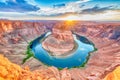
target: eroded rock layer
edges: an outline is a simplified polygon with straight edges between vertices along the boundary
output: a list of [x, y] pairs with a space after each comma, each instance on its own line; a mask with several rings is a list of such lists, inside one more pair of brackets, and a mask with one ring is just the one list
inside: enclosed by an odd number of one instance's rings
[[1, 55], [0, 56], [0, 80], [71, 80], [71, 76], [69, 72], [70, 71], [68, 71], [65, 69], [60, 72], [59, 71], [58, 69], [54, 67], [50, 67], [45, 69], [41, 69], [33, 71], [30, 71], [28, 67], [25, 67], [24, 69], [17, 65], [12, 63], [6, 58]]
[[120, 66], [118, 67], [113, 71], [108, 74], [104, 79], [105, 80], [120, 80]]
[[48, 51], [51, 52], [49, 53], [55, 56], [65, 55], [66, 54], [71, 52], [69, 51], [72, 51], [75, 45], [74, 42], [73, 36], [71, 31], [69, 30], [64, 30], [64, 31], [55, 27], [52, 29], [52, 34], [50, 35], [46, 38], [45, 39], [42, 43], [43, 48]]
[[[10, 62], [9, 60], [1, 55], [0, 56], [0, 80], [76, 80], [83, 79], [81, 80], [86, 80], [88, 79], [84, 77], [86, 76], [81, 75], [80, 76], [78, 71], [76, 71], [76, 75], [75, 73], [73, 77], [72, 74], [68, 69], [64, 69], [60, 71], [56, 68], [55, 67], [51, 67], [44, 69], [40, 69], [32, 71], [29, 70], [29, 67], [25, 67], [24, 69], [20, 67], [20, 66]], [[107, 75], [103, 80], [120, 80], [120, 66], [118, 67], [112, 72]], [[101, 80], [99, 79], [91, 79], [94, 80]]]

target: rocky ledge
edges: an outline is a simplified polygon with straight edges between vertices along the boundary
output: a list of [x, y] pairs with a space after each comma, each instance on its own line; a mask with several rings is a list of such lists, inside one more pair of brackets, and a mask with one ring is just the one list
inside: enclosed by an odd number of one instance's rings
[[114, 71], [110, 73], [103, 79], [87, 79], [83, 78], [81, 79], [82, 75], [78, 75], [80, 76], [78, 78], [77, 76], [80, 72], [75, 74], [77, 74], [77, 75], [73, 74], [75, 78], [75, 79], [72, 78], [72, 75], [70, 70], [66, 69], [64, 69], [60, 71], [56, 68], [55, 67], [51, 67], [42, 69], [34, 70], [35, 71], [30, 71], [29, 67], [22, 68], [18, 65], [10, 62], [8, 59], [1, 55], [0, 56], [0, 80], [116, 80], [120, 80], [120, 66], [117, 67]]

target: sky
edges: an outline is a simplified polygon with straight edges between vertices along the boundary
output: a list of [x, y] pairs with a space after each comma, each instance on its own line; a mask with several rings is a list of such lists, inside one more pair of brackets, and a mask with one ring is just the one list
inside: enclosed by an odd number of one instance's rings
[[20, 20], [86, 20], [91, 21], [89, 20], [96, 21], [120, 21], [120, 0], [0, 0], [0, 19]]

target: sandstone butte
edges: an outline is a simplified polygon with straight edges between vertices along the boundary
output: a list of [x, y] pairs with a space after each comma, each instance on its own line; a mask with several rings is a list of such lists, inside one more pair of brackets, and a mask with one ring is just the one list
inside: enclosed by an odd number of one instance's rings
[[[68, 70], [66, 69], [64, 69], [60, 71], [56, 68], [54, 67], [50, 67], [46, 69], [42, 69], [33, 71], [30, 71], [28, 67], [25, 67], [24, 69], [19, 66], [19, 65], [12, 63], [6, 58], [2, 55], [0, 55], [0, 80], [71, 80], [71, 77]], [[118, 67], [112, 72], [107, 75], [104, 79], [105, 80], [120, 80], [120, 66]]]

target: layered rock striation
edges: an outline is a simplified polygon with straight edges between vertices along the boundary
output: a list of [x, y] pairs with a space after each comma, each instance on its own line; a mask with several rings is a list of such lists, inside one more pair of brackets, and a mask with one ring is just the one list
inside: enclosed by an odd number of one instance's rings
[[[80, 80], [78, 79], [83, 80], [88, 80], [87, 76], [86, 78], [85, 75], [79, 74], [82, 73], [76, 70], [78, 69], [74, 69], [74, 71], [77, 73], [75, 74], [72, 73], [73, 70], [64, 69], [60, 71], [56, 68], [54, 67], [50, 67], [45, 69], [44, 67], [44, 69], [40, 69], [32, 71], [31, 71], [27, 65], [25, 68], [21, 68], [19, 65], [12, 63], [6, 58], [4, 56], [0, 55], [0, 80]], [[107, 75], [106, 75], [104, 79], [101, 79], [91, 78], [91, 80], [120, 80], [120, 66], [117, 66], [115, 70], [111, 72]]]
[[67, 69], [65, 69], [60, 72], [59, 71], [58, 69], [54, 67], [50, 67], [45, 69], [41, 69], [32, 71], [29, 70], [29, 67], [26, 66], [25, 68], [21, 68], [20, 66], [10, 62], [8, 59], [1, 55], [0, 56], [0, 80], [71, 80], [71, 76], [68, 70], [67, 72]]
[[72, 51], [75, 45], [74, 43], [74, 39], [71, 31], [69, 30], [63, 30], [58, 27], [54, 27], [52, 30], [52, 34], [45, 39], [42, 43], [43, 48], [48, 51], [53, 55], [59, 56], [60, 55], [64, 55], [69, 52]]

